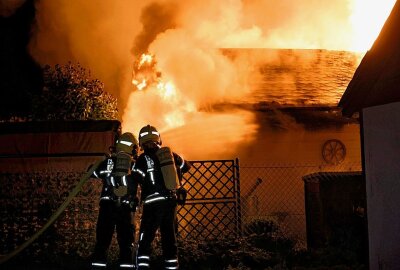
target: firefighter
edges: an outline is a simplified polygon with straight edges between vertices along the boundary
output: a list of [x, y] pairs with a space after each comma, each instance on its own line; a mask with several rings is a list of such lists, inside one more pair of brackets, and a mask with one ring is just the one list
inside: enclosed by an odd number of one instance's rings
[[179, 269], [176, 234], [176, 211], [177, 203], [183, 204], [186, 193], [180, 183], [182, 178], [182, 174], [188, 171], [191, 165], [180, 156], [172, 151], [169, 147], [161, 147], [162, 144], [160, 135], [156, 128], [148, 124], [139, 131], [139, 144], [143, 152], [138, 158], [133, 168], [133, 179], [139, 183], [141, 187], [141, 202], [143, 207], [139, 235], [139, 241], [136, 262], [137, 270], [150, 269], [151, 244], [155, 237], [157, 229], [160, 229], [161, 238], [165, 269]]
[[112, 152], [99, 166], [93, 173], [93, 177], [101, 179], [103, 183], [99, 205], [100, 205], [96, 230], [96, 241], [91, 264], [93, 269], [107, 269], [107, 252], [112, 240], [114, 230], [116, 230], [119, 249], [119, 265], [120, 269], [133, 269], [134, 265], [133, 261], [132, 248], [134, 240], [134, 224], [132, 223], [135, 210], [138, 203], [136, 195], [137, 188], [132, 179], [131, 169], [137, 156], [138, 148], [138, 143], [136, 137], [131, 133], [127, 132], [122, 134], [117, 140]]

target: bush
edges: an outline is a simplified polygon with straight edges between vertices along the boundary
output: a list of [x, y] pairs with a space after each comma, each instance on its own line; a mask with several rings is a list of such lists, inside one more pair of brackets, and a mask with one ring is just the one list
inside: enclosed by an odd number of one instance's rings
[[180, 264], [183, 269], [193, 270], [224, 269], [263, 269], [269, 266], [273, 266], [279, 263], [273, 253], [255, 247], [244, 237], [218, 239], [206, 241], [207, 240], [179, 240], [179, 246]]
[[[192, 270], [233, 270], [266, 269], [274, 267], [285, 267], [288, 254], [293, 254], [294, 242], [280, 233], [278, 225], [272, 221], [258, 220], [246, 225], [243, 236], [232, 236], [219, 239], [204, 240], [192, 239], [178, 239], [179, 259], [181, 269]], [[152, 260], [152, 269], [162, 269], [162, 255], [160, 242], [156, 241], [153, 246], [154, 250]]]
[[258, 219], [260, 220], [255, 220], [245, 226], [244, 230], [244, 234], [248, 239], [252, 246], [259, 248], [263, 250], [274, 252], [278, 252], [279, 254], [286, 255], [292, 252], [295, 246], [295, 242], [284, 234], [280, 229], [278, 224], [274, 220], [270, 220]]
[[53, 68], [49, 66], [44, 67], [44, 87], [42, 93], [34, 97], [32, 101], [32, 120], [110, 120], [117, 119], [118, 115], [117, 104], [117, 100], [110, 94], [104, 90], [104, 84], [96, 79], [90, 79], [90, 74], [87, 73], [85, 69], [78, 64], [73, 64], [70, 62], [64, 66], [57, 65]]

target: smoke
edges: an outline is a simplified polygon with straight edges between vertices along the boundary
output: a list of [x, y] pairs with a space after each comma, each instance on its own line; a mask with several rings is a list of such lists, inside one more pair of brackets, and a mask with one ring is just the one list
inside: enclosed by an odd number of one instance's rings
[[69, 61], [78, 62], [84, 67], [90, 69], [92, 76], [104, 82], [106, 90], [118, 98], [120, 112], [126, 105], [126, 101], [131, 89], [131, 75], [133, 56], [131, 51], [135, 36], [139, 33], [141, 25], [138, 19], [143, 7], [142, 1], [107, 1], [87, 0], [83, 1], [59, 0], [37, 0], [36, 5], [36, 22], [32, 28], [32, 36], [29, 49], [36, 61], [43, 65], [65, 64]]
[[349, 18], [351, 10], [349, 4], [353, 1], [345, 0], [328, 1], [310, 0], [295, 1], [289, 0], [276, 1], [266, 0], [251, 0], [237, 1], [233, 0], [217, 1], [195, 1], [187, 1], [183, 4], [182, 21], [185, 28], [198, 38], [202, 40], [206, 40], [218, 47], [253, 48], [279, 48], [338, 49], [345, 50], [349, 46], [351, 31]]
[[23, 5], [26, 1], [27, 0], [3, 0], [5, 1], [0, 1], [0, 16], [4, 17], [8, 17], [14, 14], [17, 9]]
[[[193, 35], [186, 28], [169, 29], [159, 34], [149, 46], [149, 51], [157, 57], [158, 69], [162, 71], [162, 79], [167, 83], [171, 83], [177, 91], [172, 100], [166, 101], [164, 97], [157, 94], [157, 88], [149, 89], [144, 92], [135, 92], [131, 94], [123, 116], [124, 127], [130, 130], [139, 130], [141, 126], [150, 123], [156, 126], [164, 133], [175, 129], [179, 134], [184, 128], [189, 139], [171, 140], [175, 145], [183, 144], [187, 141], [189, 147], [184, 150], [187, 155], [191, 152], [190, 157], [208, 154], [215, 157], [217, 152], [229, 155], [225, 149], [235, 149], [227, 146], [245, 137], [250, 139], [256, 125], [252, 123], [252, 119], [248, 114], [240, 113], [223, 114], [212, 112], [212, 104], [227, 102], [248, 92], [248, 86], [244, 83], [247, 72], [239, 73], [239, 67], [243, 70], [243, 65], [236, 66], [218, 47]], [[200, 151], [193, 146], [193, 141], [208, 143], [206, 147], [199, 145]], [[211, 143], [213, 139], [225, 147], [214, 148]], [[206, 126], [208, 136], [203, 135]], [[220, 136], [228, 133], [233, 135]], [[204, 138], [211, 136], [208, 140]]]
[[[347, 50], [350, 46], [351, 29], [349, 20], [352, 0], [337, 0], [333, 1], [305, 0], [298, 1], [288, 0], [275, 1], [269, 0], [219, 0], [159, 1], [121, 0], [109, 1], [87, 0], [36, 0], [36, 22], [32, 29], [32, 36], [29, 46], [32, 57], [41, 64], [62, 64], [72, 60], [91, 70], [91, 74], [105, 83], [106, 90], [117, 97], [124, 129], [137, 133], [142, 124], [153, 124], [170, 137], [180, 134], [190, 134], [178, 141], [170, 139], [172, 146], [179, 147], [179, 142], [201, 142], [206, 128], [210, 140], [217, 137], [220, 144], [235, 145], [244, 138], [249, 141], [257, 130], [257, 124], [250, 112], [217, 112], [213, 109], [215, 104], [237, 101], [250, 92], [249, 82], [260, 58], [231, 57], [228, 51], [220, 48], [314, 48]], [[155, 55], [164, 82], [174, 85], [174, 95], [167, 100], [153, 88], [142, 92], [134, 91], [131, 83], [133, 63], [146, 50]], [[214, 149], [200, 147], [195, 151], [203, 151], [201, 155], [216, 154]], [[235, 136], [219, 136], [225, 133], [235, 134]]]
[[225, 113], [217, 113], [200, 112], [192, 115], [186, 125], [181, 127], [163, 132], [162, 137], [163, 143], [174, 146], [174, 150], [183, 154], [185, 158], [193, 160], [228, 159], [238, 157], [239, 151], [239, 147], [252, 142], [256, 134], [259, 125], [255, 123], [255, 116], [251, 113], [247, 111], [230, 111]]
[[148, 46], [153, 42], [157, 35], [169, 29], [174, 29], [177, 25], [174, 17], [178, 8], [178, 6], [173, 3], [166, 4], [162, 4], [154, 2], [144, 8], [142, 12], [140, 17], [140, 21], [142, 25], [142, 31], [136, 36], [135, 41], [134, 47], [132, 51], [134, 55], [140, 55], [148, 51]]
[[[123, 122], [126, 129], [135, 130], [148, 123], [155, 125], [162, 131], [169, 134], [168, 138], [180, 137], [179, 141], [170, 139], [171, 143], [188, 145], [184, 150], [192, 156], [204, 156], [204, 153], [214, 156], [232, 155], [239, 142], [251, 141], [258, 128], [253, 116], [248, 112], [213, 112], [213, 104], [227, 103], [239, 100], [251, 91], [248, 80], [259, 62], [265, 60], [256, 55], [252, 55], [253, 61], [249, 63], [249, 58], [238, 56], [231, 58], [220, 48], [281, 47], [286, 36], [275, 34], [281, 32], [272, 27], [283, 27], [289, 29], [297, 28], [302, 17], [298, 18], [293, 2], [284, 1], [274, 7], [265, 5], [266, 1], [213, 1], [193, 0], [171, 4], [171, 1], [154, 3], [145, 8], [141, 16], [143, 24], [142, 31], [136, 39], [136, 44], [142, 44], [141, 48], [145, 48], [157, 57], [158, 67], [162, 72], [163, 80], [172, 83], [178, 92], [173, 102], [165, 102], [162, 96], [156, 94], [157, 89], [150, 89], [145, 92], [132, 92], [123, 114]], [[309, 36], [302, 38], [306, 29], [300, 29], [294, 36], [295, 30], [287, 31], [298, 39], [310, 40]], [[196, 149], [192, 142], [206, 142], [209, 146]], [[276, 14], [279, 9], [287, 16], [273, 17], [269, 18], [268, 14]], [[303, 1], [308, 5], [316, 6], [318, 1]], [[227, 147], [213, 147], [212, 140]], [[312, 47], [310, 43], [301, 43], [297, 41], [296, 45]], [[155, 21], [159, 22], [159, 27], [149, 27]], [[295, 42], [285, 42], [293, 47]], [[177, 134], [187, 134], [186, 139]], [[205, 128], [208, 136], [204, 136]], [[157, 8], [158, 12], [153, 11]]]

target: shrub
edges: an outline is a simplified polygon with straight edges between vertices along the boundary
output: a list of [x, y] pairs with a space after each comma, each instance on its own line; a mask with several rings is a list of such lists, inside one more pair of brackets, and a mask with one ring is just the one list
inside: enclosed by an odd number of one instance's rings
[[104, 90], [104, 84], [96, 79], [90, 79], [90, 74], [82, 67], [78, 64], [73, 64], [70, 62], [63, 66], [57, 65], [53, 68], [49, 66], [44, 67], [44, 87], [42, 93], [34, 97], [32, 101], [32, 120], [39, 120], [108, 120], [117, 119], [118, 115], [117, 104], [117, 100], [110, 94]]
[[[261, 269], [268, 269], [268, 267], [285, 267], [288, 254], [293, 254], [293, 241], [284, 236], [280, 231], [278, 226], [275, 222], [267, 220], [257, 220], [245, 226], [243, 236], [232, 235], [232, 236], [219, 239], [202, 240], [198, 239], [178, 239], [179, 258], [179, 262], [182, 269], [193, 270], [238, 270]], [[152, 260], [153, 269], [161, 269], [162, 265], [162, 255], [160, 242], [156, 241], [153, 246], [154, 250]]]
[[284, 234], [280, 229], [279, 225], [273, 220], [259, 219], [260, 220], [255, 220], [245, 226], [244, 230], [244, 234], [252, 245], [263, 250], [274, 252], [285, 255], [292, 252], [295, 246], [295, 242]]

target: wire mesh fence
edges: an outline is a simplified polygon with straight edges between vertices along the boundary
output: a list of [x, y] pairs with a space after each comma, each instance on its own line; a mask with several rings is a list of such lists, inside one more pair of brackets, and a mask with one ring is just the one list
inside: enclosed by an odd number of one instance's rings
[[299, 245], [306, 246], [306, 222], [305, 211], [304, 182], [302, 177], [317, 172], [348, 172], [361, 171], [361, 163], [342, 163], [338, 165], [298, 164], [240, 164], [240, 176], [242, 211], [242, 223], [244, 228], [254, 220], [271, 220], [277, 223], [282, 231], [291, 238], [296, 240]]
[[[0, 254], [2, 255], [10, 253], [41, 229], [50, 217], [68, 196], [78, 180], [83, 174], [74, 172], [42, 172], [40, 173], [10, 174], [0, 174], [0, 181], [1, 185], [0, 192]], [[27, 256], [34, 256], [46, 253], [55, 255], [62, 253], [76, 254], [83, 257], [89, 256], [94, 243], [94, 230], [98, 212], [98, 199], [101, 188], [101, 181], [91, 180], [85, 184], [77, 197], [75, 197], [55, 223], [47, 230], [29, 247], [23, 253]]]
[[[258, 228], [248, 226], [255, 220], [273, 220], [287, 236], [297, 240], [300, 245], [306, 245], [306, 220], [303, 176], [318, 172], [348, 172], [361, 171], [361, 163], [342, 163], [335, 166], [308, 164], [238, 164], [237, 161], [199, 161], [191, 174], [192, 180], [188, 179], [188, 200], [186, 205], [179, 208], [178, 217], [180, 235], [192, 239], [216, 238], [235, 235], [239, 235], [243, 232], [250, 233]], [[1, 187], [0, 192], [0, 254], [8, 254], [39, 229], [53, 212], [63, 201], [81, 175], [77, 173], [60, 173], [12, 174], [0, 174]], [[98, 207], [98, 201], [101, 185], [99, 181], [90, 180], [54, 225], [27, 253], [51, 250], [51, 254], [66, 252], [84, 257], [88, 256], [93, 248]], [[116, 251], [114, 238], [112, 254]]]

